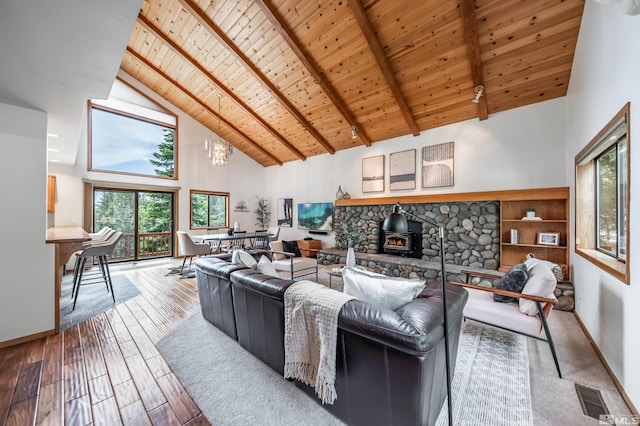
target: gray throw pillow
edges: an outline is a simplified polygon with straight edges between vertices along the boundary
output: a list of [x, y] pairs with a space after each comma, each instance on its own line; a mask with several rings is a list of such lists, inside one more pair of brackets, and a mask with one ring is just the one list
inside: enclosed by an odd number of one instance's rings
[[[497, 284], [496, 287], [497, 288], [514, 292], [521, 293], [528, 279], [527, 265], [523, 263], [513, 266], [503, 277]], [[517, 302], [519, 299], [512, 297], [498, 294], [494, 294], [493, 297], [495, 302]]]
[[296, 258], [297, 257], [301, 257], [302, 256], [298, 246], [297, 241], [286, 241], [282, 240], [283, 247], [283, 251], [285, 252], [294, 253]]

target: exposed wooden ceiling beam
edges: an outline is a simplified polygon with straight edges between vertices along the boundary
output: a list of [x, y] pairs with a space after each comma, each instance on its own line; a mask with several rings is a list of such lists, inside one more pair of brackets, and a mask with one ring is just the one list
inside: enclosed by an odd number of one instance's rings
[[146, 66], [166, 80], [181, 91], [208, 112], [221, 121], [228, 127], [239, 135], [244, 141], [252, 146], [263, 154], [271, 159], [278, 165], [283, 165], [283, 162], [266, 150], [233, 124], [219, 114], [198, 97], [177, 81], [151, 63], [139, 53], [127, 46], [127, 52], [140, 61]]
[[[474, 87], [482, 86], [484, 89], [483, 67], [481, 59], [477, 24], [476, 17], [474, 0], [461, 0], [461, 9], [463, 18], [465, 37], [467, 45], [468, 55], [471, 66], [472, 75], [474, 83]], [[486, 92], [478, 99], [478, 116], [480, 120], [484, 120], [488, 118], [488, 108]]]
[[298, 121], [325, 149], [329, 153], [334, 154], [336, 150], [304, 116], [297, 109], [268, 78], [238, 47], [197, 5], [193, 0], [177, 0], [186, 10], [190, 14], [222, 44], [242, 62], [250, 73], [269, 90], [287, 111], [295, 117]]
[[283, 165], [283, 162], [264, 149], [247, 135], [223, 117], [205, 103], [201, 99], [186, 88], [163, 71], [155, 66], [140, 54], [129, 47], [127, 47], [126, 52], [134, 57], [163, 78], [181, 91], [208, 112], [219, 119], [228, 127], [238, 134], [243, 140], [258, 150], [263, 154], [271, 159], [278, 165]]
[[290, 143], [276, 130], [259, 115], [254, 111], [230, 90], [220, 81], [172, 40], [168, 38], [165, 34], [143, 15], [138, 15], [138, 21], [142, 24], [158, 38], [168, 45], [187, 62], [197, 69], [218, 87], [220, 91], [225, 93], [229, 97], [235, 101], [238, 106], [257, 121], [270, 133], [299, 158], [306, 161], [306, 156]]
[[377, 62], [378, 66], [382, 72], [391, 91], [413, 135], [418, 137], [420, 130], [412, 114], [405, 97], [396, 79], [393, 71], [386, 57], [363, 7], [359, 0], [349, 0], [348, 2], [353, 13]]
[[357, 135], [364, 145], [371, 146], [371, 140], [365, 131], [363, 126], [359, 125], [356, 119], [338, 93], [322, 76], [316, 64], [312, 62], [309, 58], [303, 51], [301, 44], [287, 24], [283, 22], [283, 20], [270, 0], [254, 0], [255, 4], [258, 5], [274, 27], [279, 33], [304, 66], [309, 73], [316, 81], [326, 95], [340, 112], [351, 127], [355, 126], [358, 130]]

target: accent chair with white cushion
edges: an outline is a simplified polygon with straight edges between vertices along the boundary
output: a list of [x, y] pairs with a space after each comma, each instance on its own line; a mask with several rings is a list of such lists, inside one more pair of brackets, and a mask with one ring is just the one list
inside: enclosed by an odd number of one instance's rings
[[[545, 264], [538, 264], [528, 269], [528, 278], [521, 293], [504, 289], [478, 286], [470, 283], [471, 276], [494, 279], [501, 279], [500, 275], [481, 273], [463, 270], [467, 277], [466, 283], [454, 282], [450, 283], [467, 288], [469, 295], [468, 301], [464, 308], [462, 317], [537, 339], [548, 343], [554, 360], [559, 377], [562, 378], [560, 368], [552, 338], [547, 322], [553, 306], [558, 302], [553, 293], [557, 282], [553, 273]], [[516, 298], [517, 302], [499, 302], [494, 299], [495, 294]]]
[[316, 281], [318, 278], [318, 266], [316, 258], [306, 257], [302, 256], [297, 253], [286, 251], [285, 250], [282, 240], [269, 242], [269, 245], [272, 257], [272, 266], [279, 272], [287, 272], [291, 280], [307, 275], [316, 274]]

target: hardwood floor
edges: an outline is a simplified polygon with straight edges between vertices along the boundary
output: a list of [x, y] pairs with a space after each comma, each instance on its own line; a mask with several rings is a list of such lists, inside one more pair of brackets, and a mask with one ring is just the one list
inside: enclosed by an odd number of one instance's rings
[[183, 279], [178, 275], [165, 276], [169, 267], [177, 261], [162, 260], [125, 265], [119, 267], [141, 291], [140, 295], [105, 312], [56, 335], [6, 348], [0, 349], [0, 424], [13, 425], [136, 425], [210, 425], [208, 421], [180, 383], [155, 347], [156, 343], [199, 306], [195, 278]]

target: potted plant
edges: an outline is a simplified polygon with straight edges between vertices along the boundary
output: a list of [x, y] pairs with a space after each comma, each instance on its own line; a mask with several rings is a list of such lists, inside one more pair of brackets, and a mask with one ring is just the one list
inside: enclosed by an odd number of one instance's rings
[[533, 208], [527, 208], [526, 212], [526, 216], [529, 217], [535, 217], [536, 213], [535, 209]]
[[271, 211], [270, 212], [268, 199], [256, 196], [258, 199], [258, 207], [254, 211], [257, 220], [256, 225], [260, 226], [262, 230], [267, 229], [269, 224]]
[[342, 242], [342, 246], [347, 245], [346, 266], [355, 266], [355, 254], [354, 247], [364, 240], [366, 239], [366, 235], [362, 229], [356, 225], [351, 223], [341, 222], [339, 226], [340, 232], [340, 238]]

